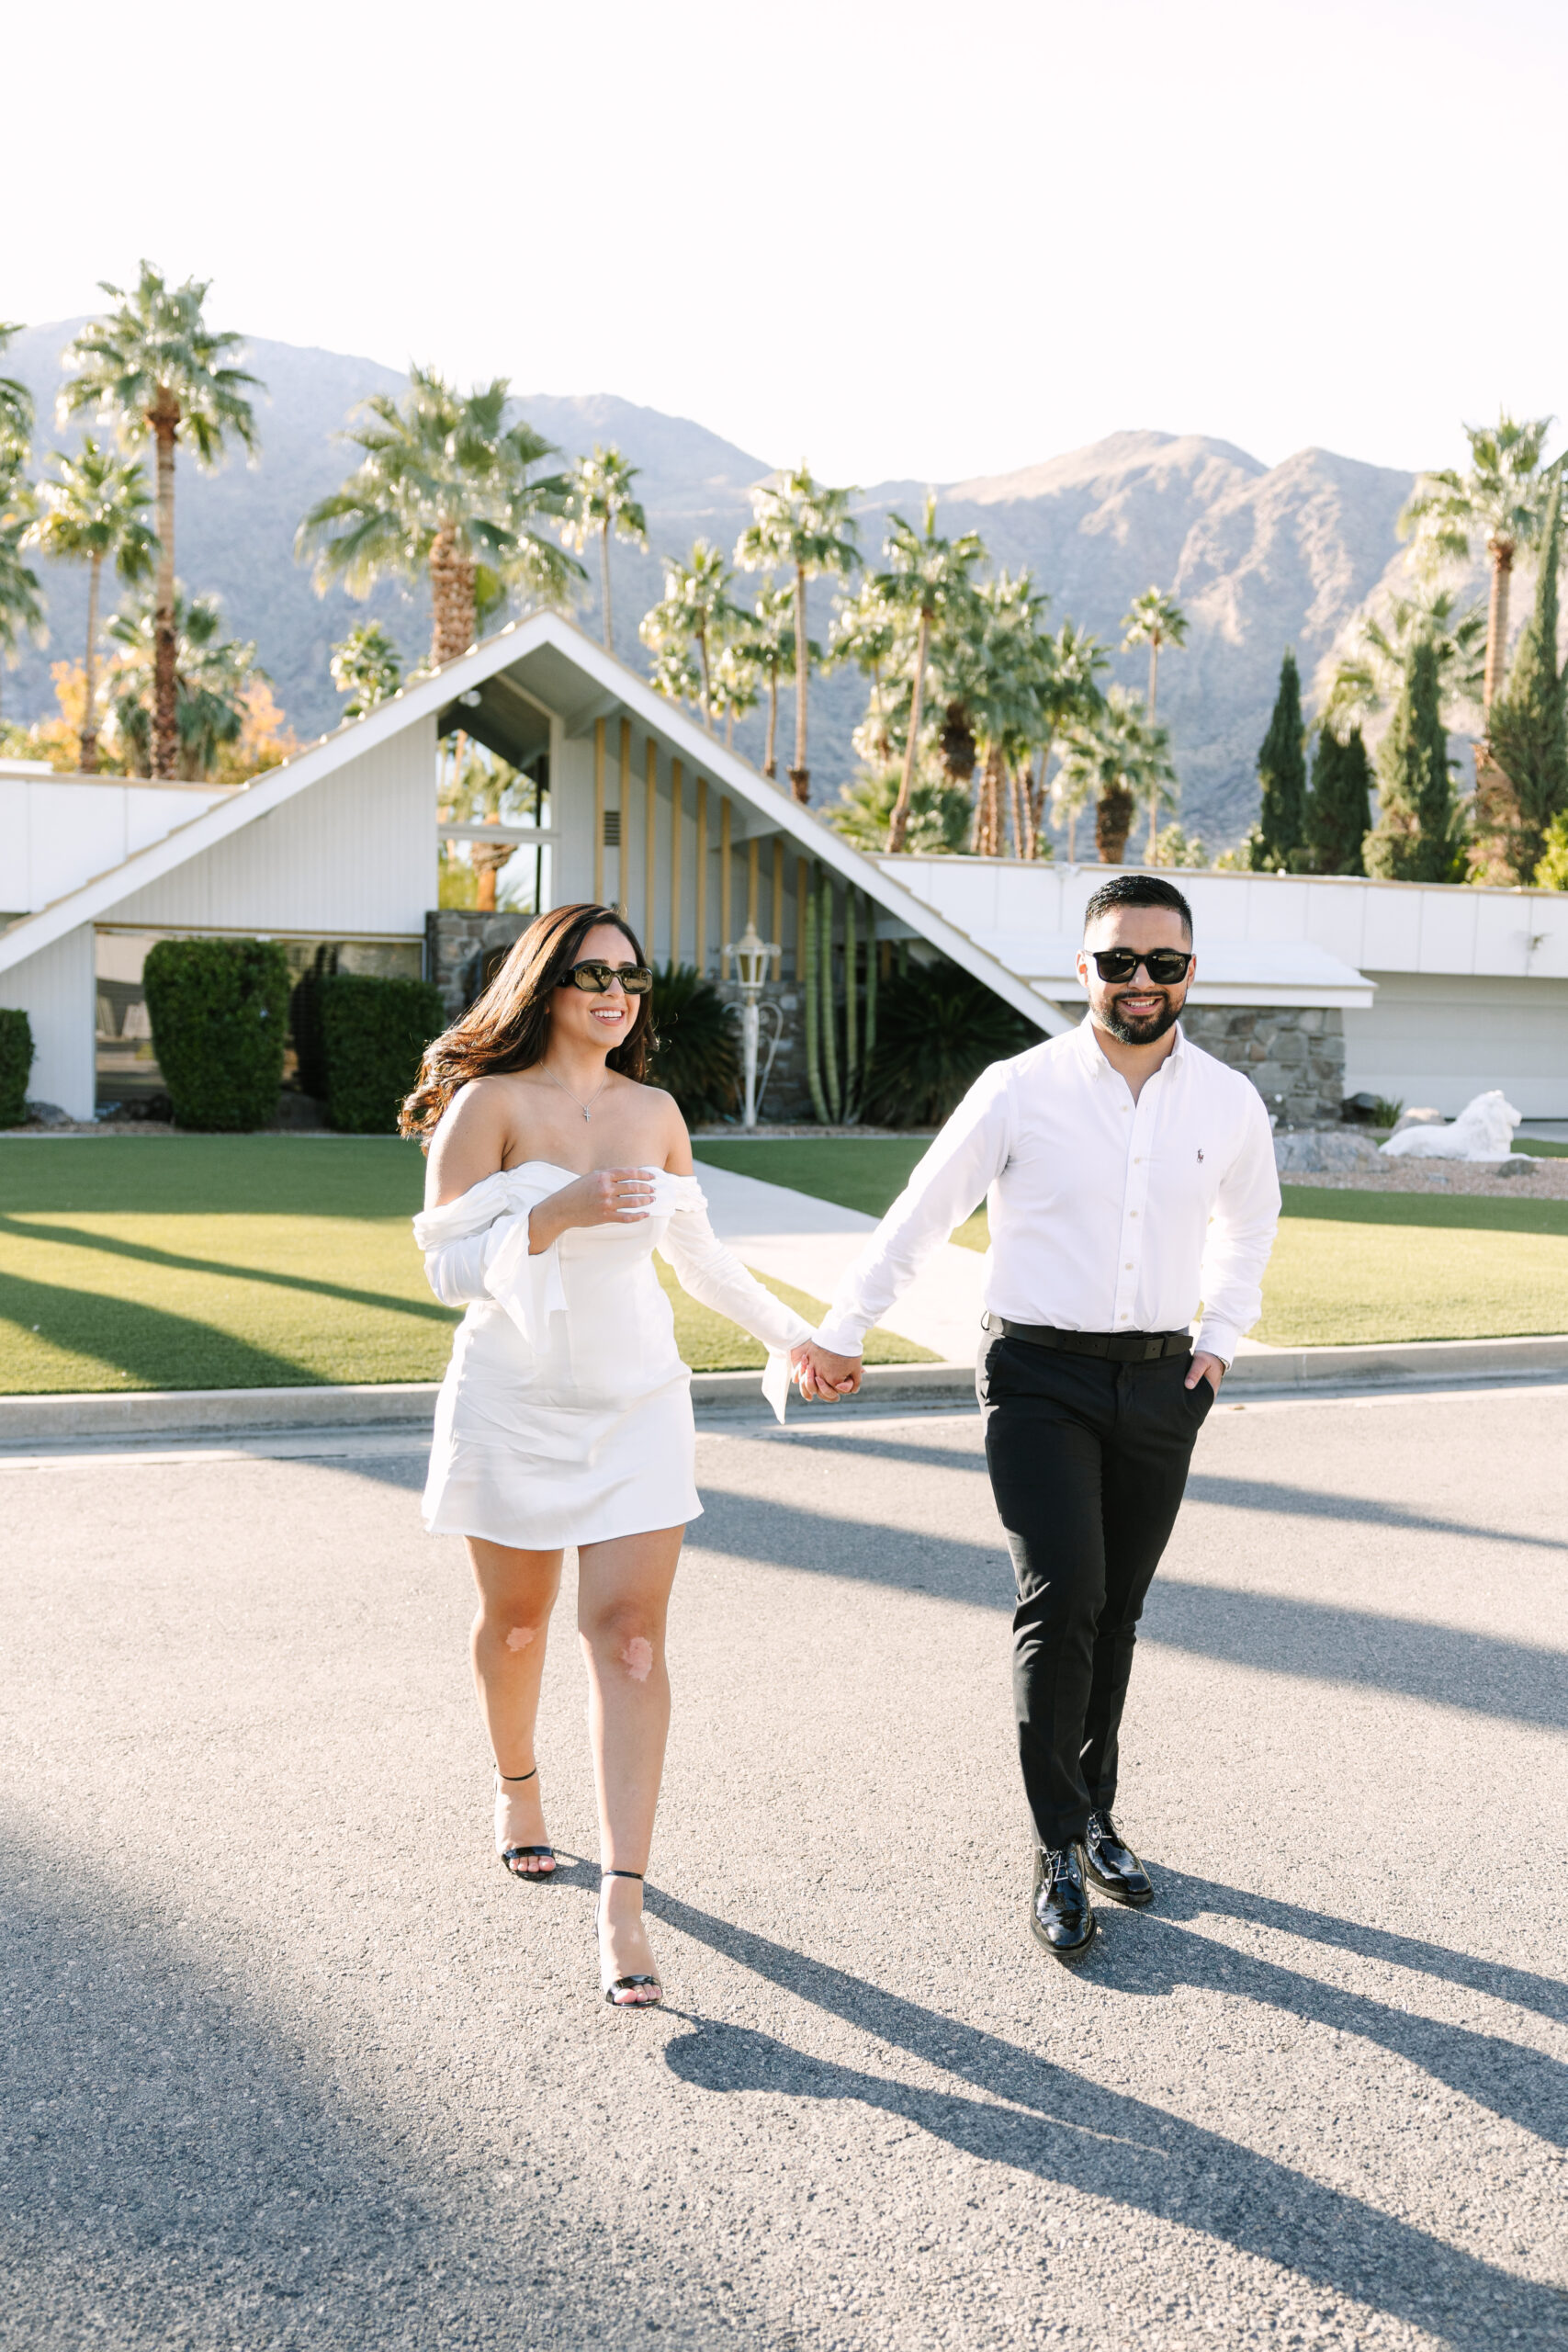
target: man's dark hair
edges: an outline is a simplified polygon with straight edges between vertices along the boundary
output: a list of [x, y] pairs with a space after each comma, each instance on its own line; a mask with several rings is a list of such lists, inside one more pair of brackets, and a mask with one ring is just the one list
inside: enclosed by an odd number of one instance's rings
[[1084, 911], [1084, 933], [1099, 916], [1126, 907], [1157, 907], [1170, 909], [1179, 916], [1186, 935], [1190, 943], [1194, 933], [1190, 907], [1182, 893], [1170, 882], [1145, 873], [1122, 874], [1097, 888], [1089, 898]]

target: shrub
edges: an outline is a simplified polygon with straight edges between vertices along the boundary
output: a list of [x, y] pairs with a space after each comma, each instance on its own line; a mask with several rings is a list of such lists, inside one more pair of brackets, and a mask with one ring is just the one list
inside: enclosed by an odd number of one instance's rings
[[738, 1032], [712, 982], [689, 965], [656, 967], [651, 1007], [656, 1043], [649, 1071], [649, 1081], [671, 1091], [687, 1122], [704, 1122], [722, 1117], [735, 1107], [739, 1087], [740, 1072]]
[[423, 980], [339, 974], [316, 982], [328, 1123], [340, 1131], [366, 1134], [396, 1134], [400, 1103], [415, 1084], [424, 1047], [448, 1024], [439, 989]]
[[867, 1113], [872, 1119], [892, 1125], [937, 1124], [946, 1119], [976, 1078], [991, 1063], [1012, 1056], [1041, 1041], [1041, 1032], [996, 996], [985, 984], [945, 960], [931, 967], [911, 964], [905, 974], [886, 983], [879, 994], [876, 1049], [867, 1085]]
[[197, 1131], [251, 1131], [269, 1125], [276, 1115], [286, 1042], [290, 979], [285, 952], [276, 942], [209, 937], [159, 940], [147, 956], [142, 979], [155, 1053], [172, 1104], [175, 1125]]
[[27, 1088], [34, 1053], [29, 1020], [25, 1010], [0, 1007], [0, 1127], [22, 1125], [26, 1117]]

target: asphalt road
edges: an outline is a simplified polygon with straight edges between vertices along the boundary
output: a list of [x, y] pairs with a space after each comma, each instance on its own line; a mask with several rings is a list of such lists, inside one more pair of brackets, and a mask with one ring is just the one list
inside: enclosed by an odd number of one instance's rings
[[[970, 1414], [881, 1419], [846, 1408], [702, 1438], [706, 1500], [678, 1582], [672, 1633], [677, 1712], [649, 1902], [671, 2002], [662, 2013], [611, 2014], [597, 1998], [588, 1862], [542, 1890], [513, 1883], [489, 1849], [487, 1769], [467, 1685], [462, 1556], [417, 1528], [418, 1464], [383, 1438], [0, 1463], [5, 1560], [0, 2346], [543, 2347], [679, 2343], [782, 2348], [1356, 2345], [1557, 2347], [1568, 2340], [1568, 1993], [1563, 1981], [1568, 1388], [1217, 1409], [1134, 1668], [1121, 1817], [1158, 1878], [1154, 1913], [1111, 1913], [1089, 1963], [1069, 1973], [1027, 1938], [1027, 1850], [1008, 1725], [1007, 1577]], [[568, 1631], [551, 1653], [540, 1752], [557, 1846], [592, 1852], [581, 1671]]]

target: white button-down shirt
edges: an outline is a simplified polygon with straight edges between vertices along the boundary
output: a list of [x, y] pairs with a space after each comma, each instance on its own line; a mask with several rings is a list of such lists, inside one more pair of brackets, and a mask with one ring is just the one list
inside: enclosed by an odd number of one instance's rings
[[1231, 1363], [1238, 1338], [1256, 1321], [1280, 1203], [1268, 1112], [1250, 1080], [1194, 1046], [1177, 1025], [1175, 1046], [1136, 1098], [1100, 1048], [1089, 1023], [987, 1069], [958, 1107], [840, 1283], [818, 1337], [829, 1350], [852, 1355], [926, 1261], [985, 1195], [991, 1227], [983, 1295], [988, 1312], [1010, 1321], [1101, 1333], [1180, 1330], [1203, 1308], [1194, 1348]]

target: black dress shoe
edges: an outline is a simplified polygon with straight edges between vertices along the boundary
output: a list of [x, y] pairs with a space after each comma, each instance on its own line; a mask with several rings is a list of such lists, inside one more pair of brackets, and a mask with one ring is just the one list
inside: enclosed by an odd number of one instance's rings
[[1154, 1886], [1137, 1856], [1121, 1838], [1108, 1811], [1096, 1811], [1089, 1815], [1085, 1839], [1087, 1874], [1095, 1886], [1117, 1902], [1134, 1907], [1145, 1907], [1154, 1898]]
[[1083, 1848], [1077, 1841], [1062, 1849], [1037, 1851], [1031, 1914], [1032, 1932], [1041, 1945], [1065, 1964], [1076, 1962], [1088, 1951], [1097, 1933], [1097, 1923], [1085, 1881]]

